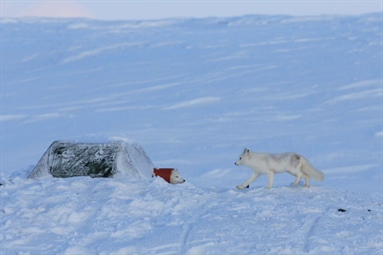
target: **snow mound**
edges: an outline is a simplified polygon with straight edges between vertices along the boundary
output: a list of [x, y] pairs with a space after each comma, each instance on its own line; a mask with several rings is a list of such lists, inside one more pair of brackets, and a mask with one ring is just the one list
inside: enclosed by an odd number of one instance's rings
[[183, 186], [169, 185], [160, 178], [155, 178], [151, 181], [123, 178], [53, 178], [46, 180], [32, 180], [19, 177], [5, 180], [1, 189], [2, 207], [0, 212], [2, 228], [0, 235], [1, 254], [18, 254], [41, 255], [61, 254], [65, 255], [82, 254], [187, 254], [191, 255], [196, 254], [308, 254], [312, 255], [333, 254], [379, 254], [382, 250], [383, 218], [382, 195], [365, 195], [320, 187], [305, 188], [301, 187], [279, 187], [268, 190], [264, 188], [253, 188], [243, 191], [215, 187], [203, 188], [186, 182]]
[[121, 175], [128, 176], [133, 179], [148, 179], [152, 178], [153, 164], [141, 146], [135, 143], [125, 142], [121, 141], [109, 143], [76, 143], [60, 141], [54, 141], [27, 178], [35, 179], [48, 176], [59, 177], [64, 178], [78, 176], [103, 177], [111, 177], [117, 175]]

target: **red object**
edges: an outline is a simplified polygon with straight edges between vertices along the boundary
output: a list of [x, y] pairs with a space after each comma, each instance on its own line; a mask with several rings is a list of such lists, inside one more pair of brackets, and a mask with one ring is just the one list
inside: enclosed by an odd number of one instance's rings
[[153, 175], [155, 176], [159, 176], [169, 183], [170, 183], [170, 178], [171, 174], [174, 169], [175, 168], [154, 168], [153, 171]]

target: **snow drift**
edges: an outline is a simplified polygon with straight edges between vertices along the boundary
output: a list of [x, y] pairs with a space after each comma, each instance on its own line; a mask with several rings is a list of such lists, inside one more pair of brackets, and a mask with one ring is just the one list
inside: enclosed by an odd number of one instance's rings
[[31, 180], [20, 177], [10, 180], [6, 179], [1, 189], [3, 204], [1, 209], [2, 229], [0, 233], [0, 255], [7, 255], [80, 255], [84, 254], [113, 255], [138, 255], [147, 254], [166, 255], [251, 254], [273, 255], [280, 254], [303, 254], [316, 255], [335, 254], [362, 255], [381, 254], [383, 229], [382, 225], [383, 209], [380, 195], [363, 195], [346, 191], [321, 187], [276, 187], [271, 190], [261, 187], [237, 191], [230, 188], [205, 187], [200, 189], [189, 182], [182, 185], [169, 185], [160, 178], [155, 178], [151, 181], [140, 180], [132, 181], [127, 178], [51, 178], [47, 180]]
[[142, 178], [147, 179], [151, 178], [153, 170], [153, 164], [141, 146], [135, 143], [122, 142], [122, 141], [110, 143], [75, 143], [60, 141], [55, 141], [50, 146], [28, 177], [34, 179], [46, 176], [60, 177], [62, 178], [78, 176], [103, 177], [110, 177], [121, 174], [136, 179]]

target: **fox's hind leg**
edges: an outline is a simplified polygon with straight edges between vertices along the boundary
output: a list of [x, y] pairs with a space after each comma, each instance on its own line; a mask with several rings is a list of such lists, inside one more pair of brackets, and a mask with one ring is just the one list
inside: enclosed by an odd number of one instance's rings
[[297, 175], [296, 178], [296, 179], [293, 183], [294, 186], [296, 186], [300, 181], [303, 175], [301, 173]]
[[273, 185], [274, 179], [274, 173], [273, 171], [269, 171], [268, 174], [268, 189], [271, 189]]
[[305, 187], [309, 188], [310, 186], [310, 180], [308, 176], [306, 175], [304, 175], [305, 180], [306, 182]]
[[308, 176], [303, 174], [298, 174], [295, 181], [294, 181], [293, 185], [296, 186], [300, 181], [303, 176], [305, 179], [305, 187], [309, 188], [310, 186], [310, 180]]

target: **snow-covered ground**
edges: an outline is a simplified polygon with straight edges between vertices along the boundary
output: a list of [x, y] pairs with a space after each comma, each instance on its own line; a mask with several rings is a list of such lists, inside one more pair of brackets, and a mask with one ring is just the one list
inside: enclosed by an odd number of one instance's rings
[[[27, 181], [17, 178], [6, 183], [2, 191], [3, 200], [2, 211], [2, 254], [37, 254], [41, 255], [62, 254], [70, 255], [77, 254], [123, 255], [130, 254], [330, 254], [378, 254], [382, 251], [383, 217], [381, 196], [347, 193], [342, 190], [313, 187], [309, 189], [281, 186], [274, 189], [258, 188], [239, 192], [231, 188], [215, 188], [197, 187], [193, 184], [171, 185], [158, 178], [153, 182], [133, 182], [123, 179], [94, 179], [83, 177], [68, 179], [56, 179], [36, 181]], [[340, 213], [339, 209], [347, 210]]]
[[[233, 18], [181, 19], [150, 21], [101, 21], [78, 19], [1, 19], [1, 149], [1, 218], [0, 255], [25, 254], [251, 254], [378, 254], [383, 253], [383, 164], [382, 159], [383, 119], [383, 94], [382, 13], [357, 16], [290, 17], [286, 16], [248, 16]], [[120, 178], [96, 179], [81, 177], [64, 179], [46, 178], [32, 181], [26, 178], [53, 140], [100, 142], [119, 139], [132, 139], [141, 144], [156, 167], [177, 167], [188, 182], [180, 185], [170, 185], [159, 178], [149, 181]], [[276, 175], [273, 189], [266, 190], [267, 178], [261, 177], [246, 190], [238, 191], [234, 188], [249, 177], [251, 170], [233, 165], [244, 147], [257, 151], [278, 152], [295, 151], [305, 156], [326, 175], [323, 184], [313, 181], [310, 189], [290, 185], [295, 178], [288, 174]]]

